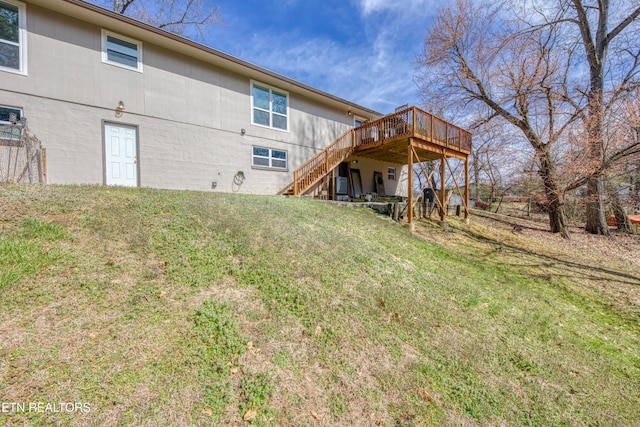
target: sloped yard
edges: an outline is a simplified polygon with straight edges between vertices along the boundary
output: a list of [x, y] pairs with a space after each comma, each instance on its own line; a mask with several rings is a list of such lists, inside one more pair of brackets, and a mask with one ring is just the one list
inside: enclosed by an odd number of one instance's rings
[[[637, 237], [599, 238], [577, 234], [567, 243], [526, 223], [514, 228], [510, 221], [473, 217], [471, 226], [453, 222], [448, 233], [428, 223], [419, 223], [416, 234], [371, 212], [302, 199], [149, 190], [53, 186], [45, 187], [0, 187], [0, 398], [3, 403], [0, 425], [222, 425], [325, 426], [524, 425], [634, 425], [640, 417], [640, 334], [638, 242]], [[14, 405], [20, 403], [60, 404], [51, 408]]]

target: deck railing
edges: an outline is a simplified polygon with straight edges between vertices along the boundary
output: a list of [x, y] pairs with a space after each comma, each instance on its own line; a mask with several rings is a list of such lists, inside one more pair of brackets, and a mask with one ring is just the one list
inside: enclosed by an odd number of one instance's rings
[[296, 195], [306, 191], [317, 183], [344, 160], [353, 150], [354, 145], [353, 138], [353, 130], [349, 130], [330, 145], [322, 152], [312, 158], [300, 167], [294, 171], [294, 177], [293, 190]]
[[471, 134], [465, 130], [416, 107], [410, 107], [374, 121], [368, 122], [357, 128], [349, 130], [330, 145], [294, 171], [294, 179], [293, 183], [284, 188], [281, 193], [292, 190], [295, 195], [303, 194], [319, 182], [332, 170], [355, 151], [365, 150], [385, 143], [412, 137], [445, 147], [469, 153], [471, 152]]
[[411, 136], [419, 139], [423, 139], [436, 144], [462, 151], [471, 152], [471, 134], [465, 130], [416, 107], [412, 107], [389, 115], [377, 120], [366, 123], [355, 129], [355, 149], [362, 150], [384, 144], [390, 140], [403, 139]]

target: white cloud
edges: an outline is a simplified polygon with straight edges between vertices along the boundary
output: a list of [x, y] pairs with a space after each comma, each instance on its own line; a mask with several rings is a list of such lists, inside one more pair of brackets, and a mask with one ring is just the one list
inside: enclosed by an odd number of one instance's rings
[[[285, 27], [274, 30], [262, 30], [258, 27], [254, 27], [242, 37], [225, 38], [226, 50], [241, 58], [337, 96], [384, 113], [393, 111], [395, 107], [407, 103], [418, 106], [420, 99], [418, 90], [413, 80], [415, 71], [413, 61], [422, 49], [422, 42], [430, 18], [444, 2], [436, 0], [352, 0], [358, 2], [362, 15], [351, 17], [349, 24], [352, 29], [346, 39], [332, 38], [331, 34], [319, 35], [305, 32], [305, 28]], [[239, 23], [231, 23], [229, 29], [241, 28]], [[386, 10], [390, 13], [370, 13]]]
[[239, 56], [259, 65], [337, 96], [384, 113], [389, 112], [399, 105], [406, 103], [414, 104], [418, 101], [417, 90], [412, 80], [413, 72], [410, 59], [415, 52], [400, 52], [389, 38], [380, 34], [368, 48], [361, 46], [347, 46], [325, 38], [300, 39], [288, 34], [272, 34], [266, 37], [264, 33], [244, 45], [251, 48], [239, 53]]
[[448, 1], [430, 0], [358, 0], [359, 6], [364, 16], [368, 15], [372, 13], [386, 11], [393, 11], [402, 14], [408, 14], [413, 13], [417, 10], [420, 9], [425, 12], [435, 13], [438, 7], [445, 6]]

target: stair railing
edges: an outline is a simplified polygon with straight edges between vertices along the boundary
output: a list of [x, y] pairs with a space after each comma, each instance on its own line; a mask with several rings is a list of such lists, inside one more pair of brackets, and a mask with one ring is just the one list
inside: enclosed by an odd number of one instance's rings
[[316, 184], [347, 157], [353, 150], [354, 146], [353, 129], [351, 129], [337, 139], [324, 150], [313, 157], [294, 171], [293, 191], [294, 195], [299, 195], [304, 193]]

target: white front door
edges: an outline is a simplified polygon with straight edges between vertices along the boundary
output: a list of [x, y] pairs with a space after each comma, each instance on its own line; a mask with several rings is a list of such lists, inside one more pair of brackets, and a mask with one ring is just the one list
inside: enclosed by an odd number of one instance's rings
[[137, 130], [135, 127], [110, 124], [105, 124], [105, 155], [106, 185], [134, 186], [138, 186], [137, 149]]

